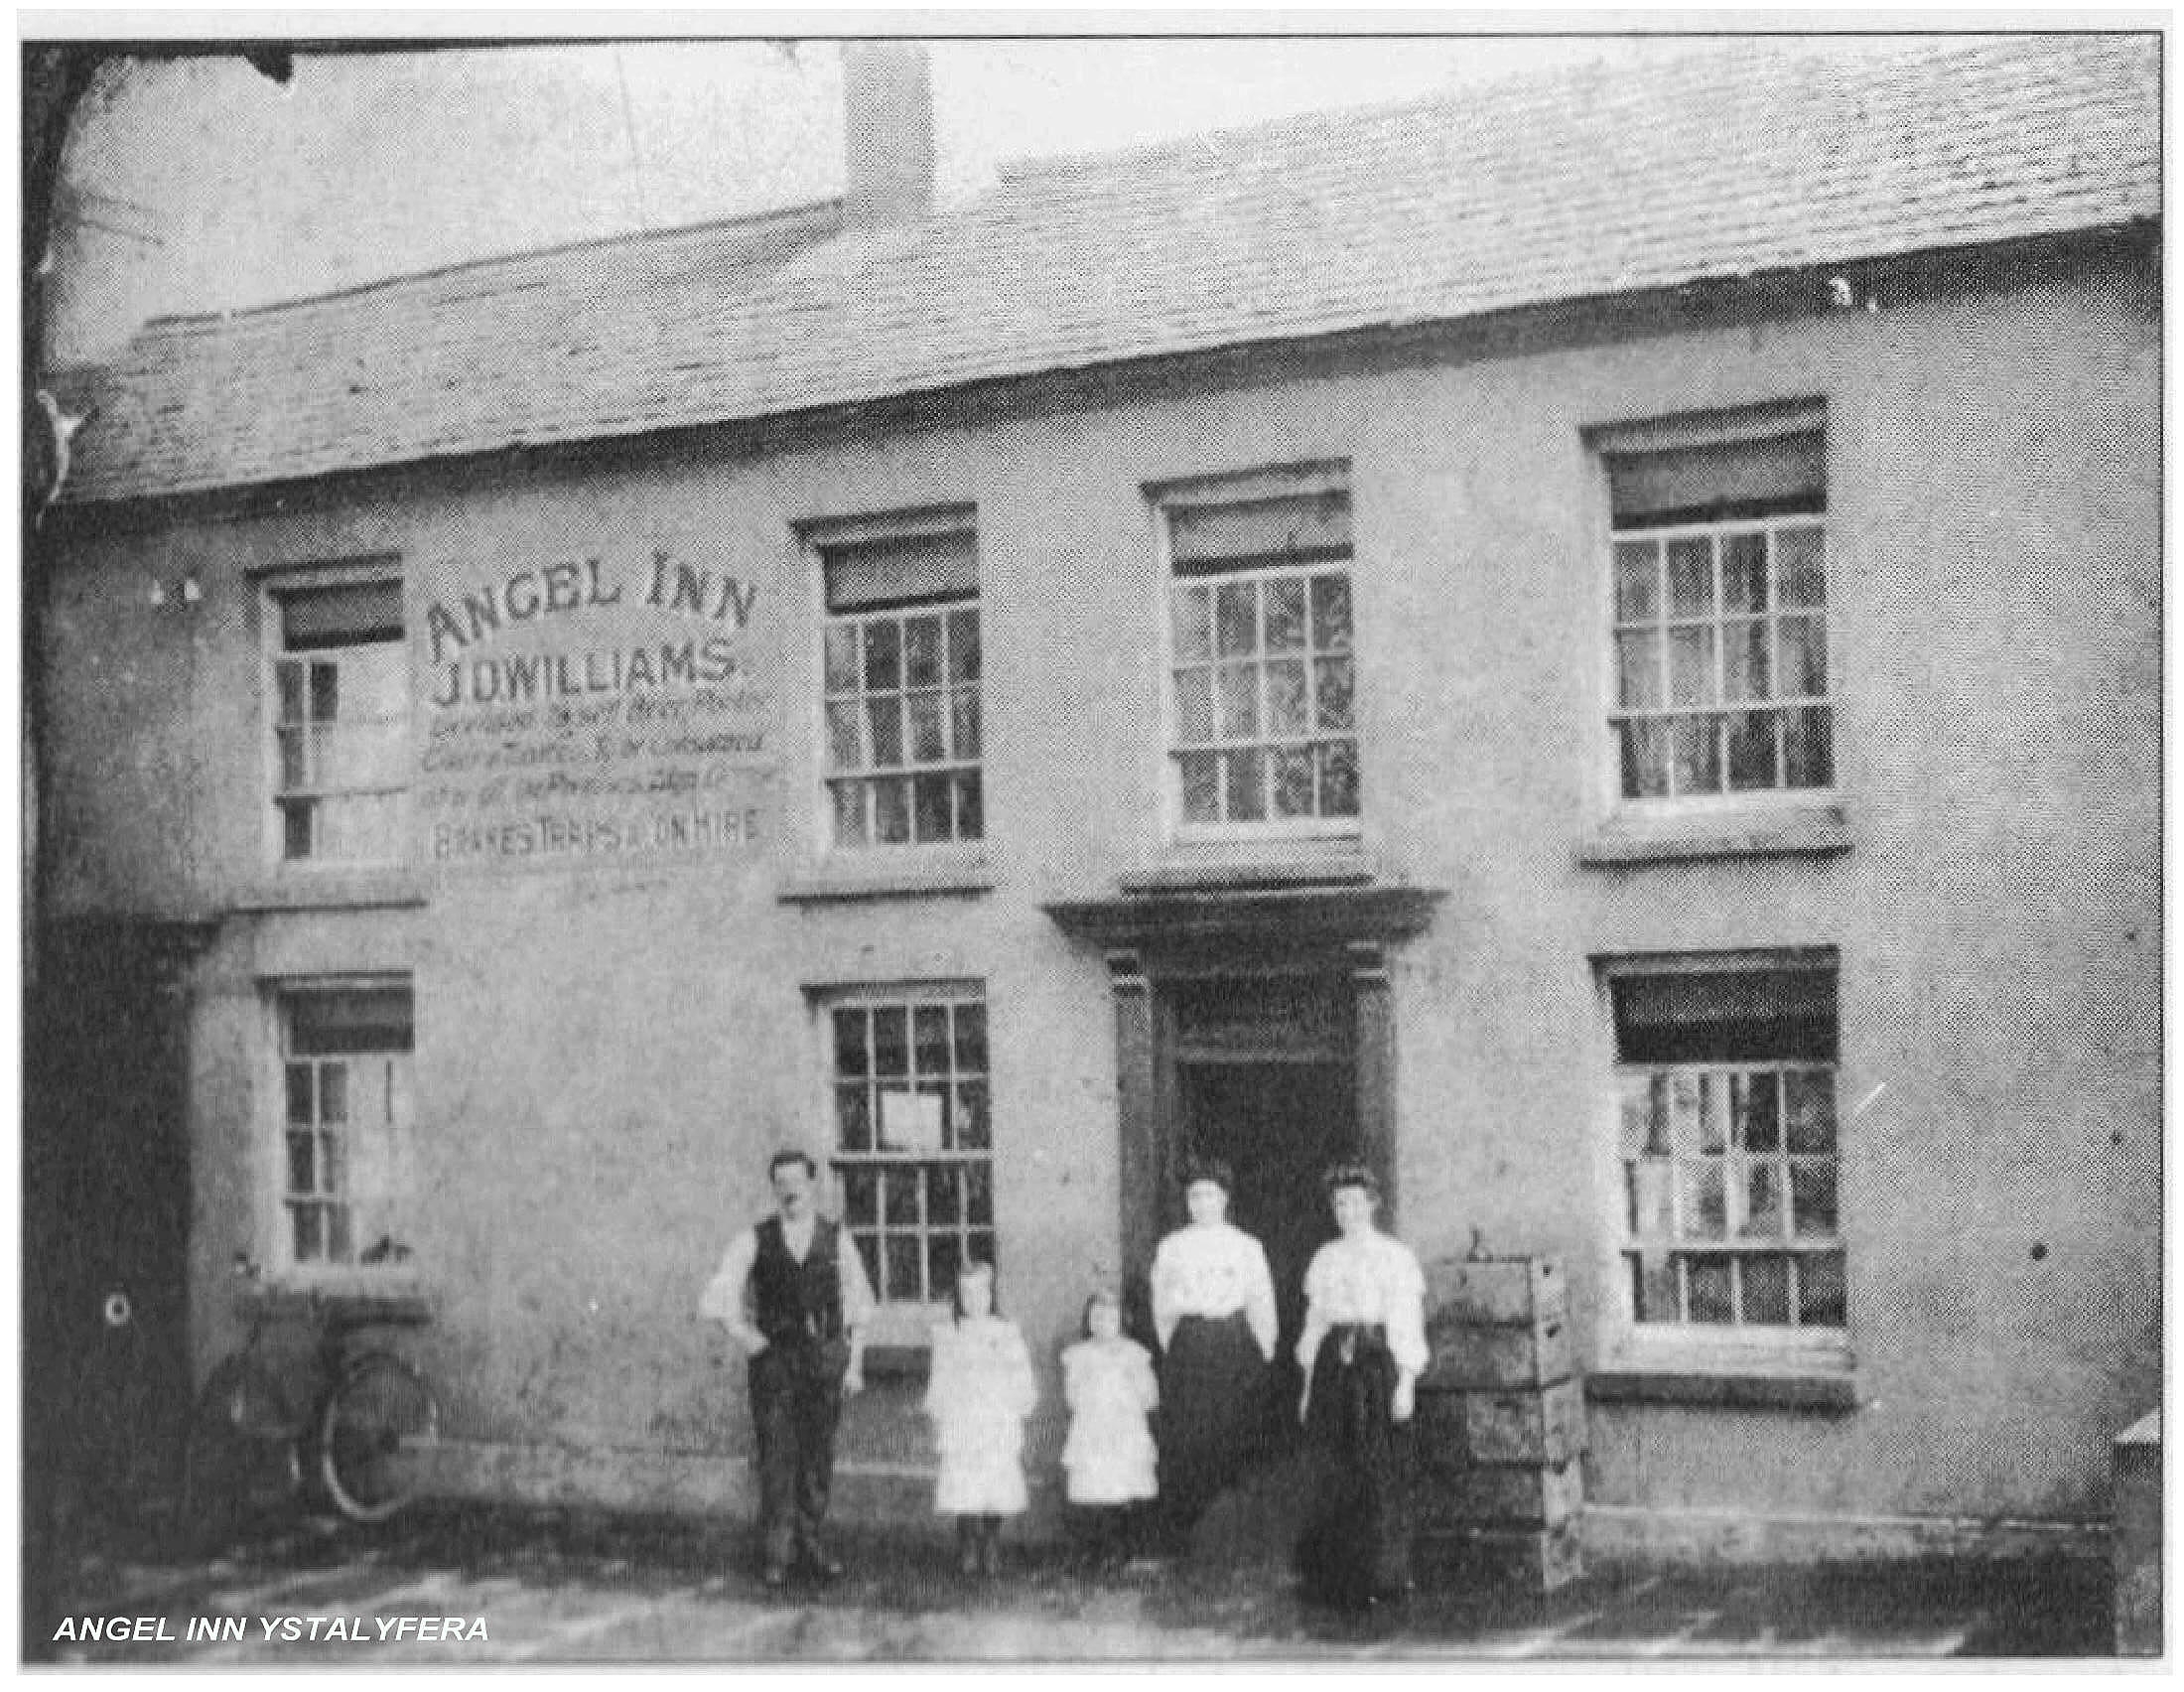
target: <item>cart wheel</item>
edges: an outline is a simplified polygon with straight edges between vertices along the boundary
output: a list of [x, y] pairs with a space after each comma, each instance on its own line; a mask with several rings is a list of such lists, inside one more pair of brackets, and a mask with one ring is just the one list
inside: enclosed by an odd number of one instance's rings
[[416, 1369], [394, 1355], [372, 1352], [350, 1363], [325, 1406], [318, 1449], [321, 1478], [335, 1506], [350, 1520], [369, 1523], [387, 1519], [415, 1495], [430, 1449], [438, 1442], [439, 1406], [430, 1386]]
[[195, 1400], [184, 1453], [181, 1526], [196, 1548], [222, 1549], [242, 1533], [290, 1511], [302, 1481], [293, 1429], [281, 1385], [253, 1360], [237, 1354], [220, 1361]]

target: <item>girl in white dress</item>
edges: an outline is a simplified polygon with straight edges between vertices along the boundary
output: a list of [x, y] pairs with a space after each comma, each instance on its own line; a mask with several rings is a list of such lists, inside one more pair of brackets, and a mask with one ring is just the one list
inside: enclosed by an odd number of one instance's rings
[[1085, 1538], [1095, 1555], [1105, 1558], [1128, 1546], [1135, 1507], [1158, 1495], [1157, 1450], [1149, 1419], [1159, 1403], [1159, 1389], [1150, 1354], [1143, 1345], [1123, 1335], [1121, 1311], [1115, 1293], [1104, 1289], [1092, 1295], [1083, 1314], [1086, 1338], [1063, 1351], [1064, 1397], [1072, 1416], [1061, 1459], [1066, 1475], [1065, 1497], [1079, 1512]]
[[958, 1275], [955, 1320], [932, 1331], [930, 1379], [923, 1406], [933, 1423], [940, 1462], [935, 1498], [936, 1512], [955, 1515], [961, 1567], [965, 1574], [998, 1573], [998, 1538], [1002, 1517], [1024, 1513], [1028, 1501], [1022, 1461], [1024, 1423], [1036, 1403], [1036, 1388], [1026, 1347], [1018, 1328], [994, 1311], [994, 1271], [990, 1265], [972, 1262]]

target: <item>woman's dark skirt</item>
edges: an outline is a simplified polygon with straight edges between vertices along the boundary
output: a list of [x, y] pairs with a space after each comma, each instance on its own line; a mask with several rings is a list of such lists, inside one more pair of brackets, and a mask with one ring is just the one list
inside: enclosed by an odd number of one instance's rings
[[1305, 1594], [1320, 1603], [1360, 1609], [1378, 1599], [1398, 1598], [1409, 1592], [1414, 1449], [1412, 1424], [1393, 1421], [1392, 1402], [1399, 1372], [1379, 1329], [1343, 1328], [1324, 1337], [1313, 1364], [1306, 1433], [1319, 1469], [1314, 1502], [1297, 1551]]
[[1163, 1515], [1173, 1531], [1188, 1531], [1216, 1495], [1236, 1481], [1256, 1456], [1263, 1431], [1267, 1366], [1246, 1320], [1240, 1313], [1220, 1320], [1181, 1317], [1172, 1334], [1161, 1367], [1159, 1435], [1160, 1495]]

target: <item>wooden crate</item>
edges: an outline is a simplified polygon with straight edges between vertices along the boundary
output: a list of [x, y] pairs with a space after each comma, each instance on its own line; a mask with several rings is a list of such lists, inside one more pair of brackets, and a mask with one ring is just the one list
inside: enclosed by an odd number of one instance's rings
[[1465, 1450], [1473, 1464], [1496, 1464], [1558, 1466], [1570, 1462], [1586, 1449], [1582, 1384], [1573, 1378], [1545, 1388], [1463, 1392], [1465, 1411]]
[[1417, 1493], [1420, 1527], [1430, 1531], [1492, 1527], [1553, 1528], [1574, 1519], [1582, 1510], [1583, 1492], [1581, 1465], [1574, 1461], [1557, 1466], [1509, 1465], [1470, 1465], [1420, 1470]]
[[1583, 1571], [1582, 1547], [1574, 1521], [1557, 1528], [1533, 1530], [1469, 1529], [1420, 1535], [1414, 1558], [1420, 1577], [1429, 1587], [1500, 1587], [1542, 1594], [1557, 1591], [1582, 1578]]
[[1555, 1527], [1572, 1519], [1581, 1511], [1583, 1498], [1582, 1463], [1573, 1460], [1558, 1465], [1478, 1465], [1465, 1470], [1450, 1488], [1466, 1520], [1479, 1525]]
[[1568, 1310], [1567, 1277], [1559, 1260], [1545, 1255], [1501, 1258], [1449, 1258], [1436, 1261], [1427, 1268], [1428, 1310], [1436, 1319], [1481, 1326], [1532, 1326], [1551, 1320], [1565, 1320]]
[[1414, 1447], [1422, 1477], [1431, 1480], [1458, 1476], [1469, 1468], [1467, 1417], [1463, 1393], [1432, 1389], [1422, 1384], [1417, 1393], [1414, 1426]]
[[1421, 1384], [1439, 1388], [1502, 1388], [1551, 1385], [1570, 1377], [1576, 1365], [1568, 1320], [1557, 1314], [1522, 1325], [1484, 1326], [1453, 1315], [1445, 1307], [1429, 1320], [1430, 1362]]

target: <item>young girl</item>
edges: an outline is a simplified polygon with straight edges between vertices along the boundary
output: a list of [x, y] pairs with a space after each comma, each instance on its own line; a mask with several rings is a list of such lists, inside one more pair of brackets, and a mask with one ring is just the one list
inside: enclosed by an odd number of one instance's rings
[[1037, 1397], [1028, 1354], [1018, 1328], [994, 1312], [994, 1272], [990, 1265], [975, 1262], [964, 1267], [957, 1281], [955, 1322], [933, 1329], [929, 1385], [923, 1405], [934, 1426], [940, 1461], [935, 1510], [956, 1516], [961, 1567], [965, 1574], [998, 1573], [998, 1537], [1002, 1516], [1024, 1513], [1028, 1501], [1022, 1466], [1023, 1429]]
[[1061, 1460], [1066, 1472], [1066, 1498], [1081, 1510], [1085, 1534], [1095, 1554], [1106, 1557], [1127, 1546], [1129, 1525], [1137, 1506], [1158, 1495], [1156, 1444], [1148, 1420], [1159, 1404], [1159, 1389], [1149, 1351], [1122, 1334], [1120, 1305], [1111, 1291], [1093, 1293], [1083, 1314], [1086, 1338], [1063, 1351], [1064, 1397], [1072, 1416]]

